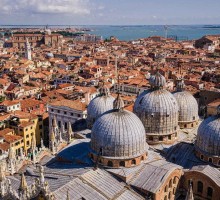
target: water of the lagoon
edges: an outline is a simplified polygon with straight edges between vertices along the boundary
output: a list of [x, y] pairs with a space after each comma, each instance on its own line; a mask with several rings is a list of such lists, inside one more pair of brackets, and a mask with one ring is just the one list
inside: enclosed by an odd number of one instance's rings
[[[120, 26], [98, 25], [86, 25], [78, 26], [80, 25], [74, 26], [65, 26], [49, 25], [49, 27], [54, 28], [74, 27], [77, 28], [87, 28], [91, 30], [92, 31], [86, 32], [88, 33], [103, 36], [103, 39], [108, 38], [111, 36], [116, 36], [118, 39], [123, 40], [133, 40], [141, 38], [145, 38], [151, 36], [165, 36], [165, 33], [164, 26], [160, 25], [144, 25], [134, 26], [124, 25]], [[180, 39], [186, 39], [190, 40], [193, 39], [197, 39], [205, 35], [220, 34], [220, 25], [171, 25], [169, 26], [168, 27], [168, 36], [175, 36], [179, 38]], [[36, 27], [41, 27], [43, 28], [45, 26], [0, 26], [0, 28], [10, 28], [15, 27], [13, 28], [24, 27], [22, 28], [29, 27], [29, 28]]]

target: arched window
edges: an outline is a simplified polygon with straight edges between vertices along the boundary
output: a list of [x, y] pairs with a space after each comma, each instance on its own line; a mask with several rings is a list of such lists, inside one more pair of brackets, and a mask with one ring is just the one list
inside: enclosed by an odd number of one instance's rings
[[164, 192], [167, 192], [168, 190], [167, 184], [164, 189]]
[[165, 195], [164, 200], [167, 200], [167, 196], [166, 197]]
[[141, 158], [142, 162], [144, 160], [144, 156], [142, 156]]
[[200, 181], [198, 181], [197, 186], [197, 192], [202, 193], [203, 191], [203, 183]]
[[209, 161], [211, 164], [213, 162], [212, 158], [209, 158], [208, 162]]
[[123, 167], [125, 167], [125, 161], [120, 161], [120, 164], [119, 165]]
[[200, 159], [203, 160], [204, 158], [204, 156], [202, 155], [200, 155]]
[[136, 160], [133, 159], [132, 161], [132, 165], [136, 165]]
[[213, 189], [210, 187], [208, 187], [207, 192], [207, 197], [212, 197], [213, 195]]
[[170, 179], [169, 184], [169, 188], [173, 187], [172, 186], [172, 179]]
[[113, 162], [112, 161], [108, 161], [107, 165], [110, 167], [113, 167]]
[[177, 184], [177, 177], [174, 177], [173, 182], [175, 184]]
[[168, 199], [171, 199], [172, 194], [170, 193], [172, 192], [169, 192]]

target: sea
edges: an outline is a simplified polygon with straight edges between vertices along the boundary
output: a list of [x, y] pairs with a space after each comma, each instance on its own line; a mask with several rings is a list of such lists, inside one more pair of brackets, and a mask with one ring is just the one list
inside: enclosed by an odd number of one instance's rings
[[[161, 36], [165, 37], [166, 35], [171, 38], [178, 40], [192, 40], [200, 38], [205, 35], [211, 35], [220, 34], [220, 25], [170, 25], [166, 26], [162, 25], [116, 25], [118, 26], [112, 25], [58, 25], [47, 25], [48, 27], [55, 28], [66, 28], [64, 27], [73, 28], [78, 28], [87, 29], [90, 31], [86, 31], [86, 33], [98, 35], [103, 37], [103, 39], [109, 38], [110, 36], [114, 36], [120, 40], [131, 41], [129, 40], [134, 40], [151, 36]], [[0, 28], [27, 28], [27, 27], [31, 28], [35, 27], [37, 28], [41, 27], [45, 27], [45, 25], [15, 25], [0, 25]]]

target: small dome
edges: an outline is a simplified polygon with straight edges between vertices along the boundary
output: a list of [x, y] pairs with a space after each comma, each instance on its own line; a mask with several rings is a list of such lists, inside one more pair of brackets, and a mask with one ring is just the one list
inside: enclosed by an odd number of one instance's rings
[[179, 106], [179, 122], [189, 122], [198, 121], [199, 118], [198, 113], [198, 104], [196, 100], [191, 93], [190, 93], [186, 91], [178, 91], [173, 94], [177, 101]]
[[200, 125], [198, 129], [198, 131], [195, 146], [196, 150], [203, 154], [210, 156], [215, 156], [220, 157], [220, 116], [219, 114], [216, 116], [212, 116], [204, 120]]
[[100, 91], [100, 95], [94, 98], [89, 104], [87, 108], [87, 124], [89, 128], [93, 128], [92, 127], [96, 119], [104, 113], [109, 110], [113, 109], [113, 103], [115, 99], [115, 98], [110, 95], [109, 90], [110, 89], [105, 88], [101, 88]]
[[91, 144], [92, 150], [98, 154], [101, 148], [101, 152], [102, 157], [107, 157], [113, 159], [131, 159], [142, 155], [147, 153], [148, 146], [146, 142], [146, 138], [145, 131], [143, 125], [137, 116], [131, 112], [124, 110], [119, 111], [114, 109], [105, 113], [100, 117], [97, 120], [94, 124], [91, 135]]
[[166, 84], [166, 80], [164, 76], [159, 73], [159, 70], [156, 74], [151, 76], [149, 80], [149, 82], [152, 87], [153, 88], [157, 88], [155, 89], [159, 88], [163, 88]]

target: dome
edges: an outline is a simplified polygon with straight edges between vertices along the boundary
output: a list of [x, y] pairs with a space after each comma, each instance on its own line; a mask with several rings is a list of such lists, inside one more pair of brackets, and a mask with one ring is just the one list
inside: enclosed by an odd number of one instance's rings
[[147, 152], [148, 146], [146, 142], [146, 137], [144, 127], [140, 120], [136, 115], [129, 111], [125, 110], [122, 108], [116, 108], [118, 109], [113, 109], [105, 113], [97, 119], [93, 126], [91, 136], [91, 147], [97, 156], [101, 151], [101, 157], [108, 160], [124, 160], [129, 161], [129, 159], [139, 158], [143, 156], [145, 157]]
[[162, 88], [166, 85], [166, 81], [165, 77], [158, 72], [156, 74], [151, 76], [149, 80], [149, 82], [153, 89], [154, 88]]
[[164, 80], [165, 78], [161, 75], [156, 74], [156, 79], [152, 78], [152, 80], [155, 80], [154, 84], [151, 83], [152, 86], [157, 86], [149, 90], [143, 92], [139, 96], [135, 102], [134, 107], [134, 111], [141, 120], [144, 125], [147, 136], [147, 141], [152, 144], [157, 143], [171, 143], [175, 140], [177, 136], [178, 124], [178, 106], [177, 102], [175, 98], [171, 93], [166, 90], [159, 87], [165, 85]]
[[179, 109], [179, 126], [182, 128], [191, 128], [195, 127], [198, 123], [199, 118], [198, 113], [198, 104], [196, 100], [190, 92], [184, 91], [185, 86], [183, 81], [179, 81], [177, 84], [177, 91], [173, 93], [173, 94], [176, 99], [178, 103]]
[[219, 164], [220, 166], [220, 116], [219, 114], [216, 116], [212, 116], [204, 120], [200, 125], [198, 129], [195, 145], [195, 148], [200, 158], [207, 156], [208, 157], [218, 157]]
[[100, 89], [100, 95], [94, 98], [89, 104], [87, 108], [87, 123], [89, 128], [91, 128], [96, 119], [105, 112], [109, 110], [113, 109], [113, 103], [115, 99], [115, 98], [110, 95], [109, 89], [108, 89], [105, 87], [104, 87]]

